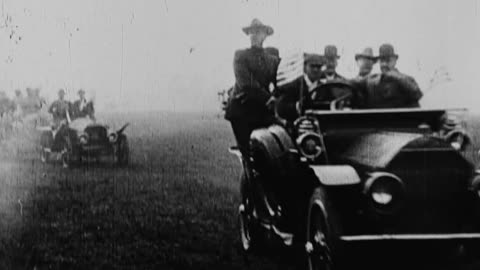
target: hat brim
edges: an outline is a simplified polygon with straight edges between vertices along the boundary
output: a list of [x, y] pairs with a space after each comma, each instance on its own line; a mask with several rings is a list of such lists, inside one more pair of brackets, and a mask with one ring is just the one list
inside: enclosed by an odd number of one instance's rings
[[332, 55], [330, 56], [324, 55], [324, 58], [327, 59], [338, 59], [336, 60], [340, 59], [340, 56], [338, 55]]
[[388, 58], [393, 57], [398, 59], [399, 55], [397, 54], [393, 54], [391, 55], [380, 55], [376, 57], [378, 60]]
[[357, 54], [355, 56], [355, 60], [357, 60], [361, 58], [369, 59], [370, 60], [377, 61], [378, 59], [379, 58], [371, 55]]
[[246, 35], [249, 35], [252, 30], [257, 29], [262, 29], [266, 32], [268, 36], [273, 35], [274, 31], [272, 27], [267, 25], [258, 25], [256, 26], [251, 26], [243, 27], [242, 30]]

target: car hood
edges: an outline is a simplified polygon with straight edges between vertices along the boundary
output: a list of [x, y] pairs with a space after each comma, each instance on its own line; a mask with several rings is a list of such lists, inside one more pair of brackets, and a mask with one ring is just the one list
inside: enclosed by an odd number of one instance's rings
[[358, 164], [373, 168], [386, 168], [390, 162], [401, 150], [404, 147], [411, 142], [422, 137], [422, 134], [389, 132], [377, 132], [375, 133], [370, 133], [361, 135], [351, 139], [347, 148], [339, 153], [339, 158]]
[[95, 121], [90, 119], [91, 118], [78, 118], [74, 120], [69, 124], [69, 128], [76, 131], [76, 132], [80, 133], [84, 132], [87, 127], [102, 127], [106, 129], [108, 133], [115, 132], [110, 127], [104, 124]]

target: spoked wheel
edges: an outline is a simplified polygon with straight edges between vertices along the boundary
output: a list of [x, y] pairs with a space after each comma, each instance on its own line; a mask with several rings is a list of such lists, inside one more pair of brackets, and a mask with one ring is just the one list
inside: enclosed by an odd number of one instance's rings
[[248, 190], [247, 177], [243, 171], [240, 182], [241, 188], [242, 203], [239, 207], [239, 222], [242, 250], [246, 252], [250, 252], [252, 248], [252, 240], [251, 227], [252, 219], [251, 221], [252, 211], [251, 202], [248, 197]]
[[246, 212], [245, 206], [246, 205], [242, 204], [239, 207], [239, 221], [241, 241], [243, 251], [248, 252], [250, 251], [251, 247], [251, 239], [249, 223], [249, 219]]
[[315, 192], [310, 203], [307, 224], [307, 231], [305, 248], [306, 254], [306, 265], [305, 269], [312, 270], [329, 270], [333, 269], [332, 262], [331, 252], [328, 239], [329, 229], [324, 202], [318, 192]]

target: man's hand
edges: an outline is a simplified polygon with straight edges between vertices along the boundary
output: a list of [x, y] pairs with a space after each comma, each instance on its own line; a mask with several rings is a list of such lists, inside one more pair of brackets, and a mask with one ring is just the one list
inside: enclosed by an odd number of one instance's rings
[[403, 77], [403, 75], [399, 72], [395, 70], [391, 70], [387, 72], [384, 75], [389, 78], [398, 79], [402, 79]]
[[275, 109], [276, 99], [276, 98], [272, 96], [266, 103], [266, 105], [268, 109], [273, 111]]

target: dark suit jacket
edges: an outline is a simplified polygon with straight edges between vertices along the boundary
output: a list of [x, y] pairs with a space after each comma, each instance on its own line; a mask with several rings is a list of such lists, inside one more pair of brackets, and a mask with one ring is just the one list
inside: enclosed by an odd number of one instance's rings
[[73, 105], [73, 114], [74, 118], [87, 117], [87, 116], [93, 119], [94, 117], [94, 108], [92, 102], [87, 102], [85, 106], [81, 109], [80, 110], [81, 100], [76, 100]]
[[419, 107], [419, 100], [423, 95], [416, 81], [410, 76], [401, 73], [395, 70], [393, 76], [390, 74], [378, 74], [370, 75], [364, 78], [357, 79], [352, 81], [358, 88], [361, 97], [360, 102], [362, 108], [408, 108]]
[[255, 121], [257, 119], [270, 114], [266, 106], [266, 102], [270, 99], [271, 95], [269, 88], [269, 83], [275, 83], [277, 70], [280, 59], [272, 49], [267, 50], [262, 48], [252, 48], [235, 51], [234, 62], [235, 84], [227, 105], [225, 117], [230, 120], [235, 119], [239, 119]]
[[67, 111], [70, 116], [72, 115], [72, 106], [70, 102], [65, 100], [55, 100], [50, 106], [48, 112], [52, 114], [54, 122], [55, 125], [59, 125], [62, 120], [66, 120], [67, 118]]
[[[297, 110], [297, 102], [301, 103], [303, 107], [311, 106], [311, 102], [312, 102], [309, 90], [306, 82], [303, 76], [283, 86], [278, 90], [279, 96], [276, 106], [276, 111], [278, 116], [289, 121], [293, 121], [299, 116]], [[318, 91], [316, 94], [315, 101], [329, 101], [335, 99], [335, 93], [332, 92], [331, 89], [327, 90], [325, 91]]]

